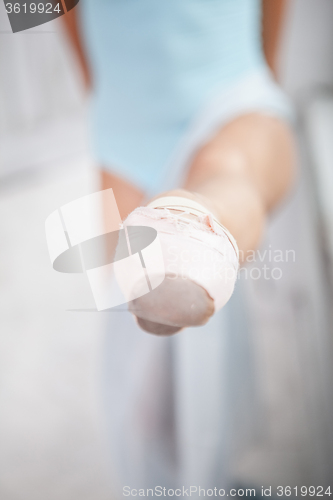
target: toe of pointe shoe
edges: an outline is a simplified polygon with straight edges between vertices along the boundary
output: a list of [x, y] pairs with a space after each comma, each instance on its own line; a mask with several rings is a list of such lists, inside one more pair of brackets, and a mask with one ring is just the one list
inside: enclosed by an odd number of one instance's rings
[[[144, 329], [150, 328], [151, 330], [156, 327], [147, 325], [150, 323], [177, 328], [173, 333], [184, 327], [193, 326], [197, 326], [205, 324], [214, 313], [214, 301], [202, 287], [191, 280], [187, 278], [175, 278], [167, 275], [162, 284], [149, 293], [132, 301], [129, 305], [130, 311], [140, 319], [148, 322]], [[144, 324], [138, 320], [139, 326]], [[155, 334], [155, 331], [150, 332]]]
[[179, 332], [182, 328], [183, 327], [173, 326], [167, 325], [154, 322], [144, 319], [137, 317], [136, 318], [137, 324], [139, 325], [141, 329], [149, 333], [161, 336], [169, 336]]

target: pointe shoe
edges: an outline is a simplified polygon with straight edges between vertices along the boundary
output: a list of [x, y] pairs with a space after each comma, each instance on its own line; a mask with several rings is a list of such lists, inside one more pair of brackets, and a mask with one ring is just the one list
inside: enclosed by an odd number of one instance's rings
[[236, 242], [229, 232], [204, 205], [198, 202], [181, 196], [166, 196], [154, 200], [145, 207], [140, 207], [133, 211], [124, 222], [124, 226], [150, 226], [157, 230], [162, 250], [165, 267], [165, 279], [157, 288], [129, 303], [129, 309], [136, 317], [137, 323], [143, 330], [160, 335], [171, 335], [188, 326], [199, 326], [205, 324], [214, 313], [225, 305], [233, 293], [239, 266], [239, 254]]

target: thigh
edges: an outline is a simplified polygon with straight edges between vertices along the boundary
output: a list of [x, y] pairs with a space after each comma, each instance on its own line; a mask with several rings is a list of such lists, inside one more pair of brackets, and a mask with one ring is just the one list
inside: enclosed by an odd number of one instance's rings
[[222, 127], [217, 132], [208, 142], [197, 151], [193, 158], [184, 188], [194, 191], [210, 178], [222, 179], [226, 182], [239, 179], [249, 179], [262, 198], [267, 209], [271, 209], [280, 199], [290, 185], [294, 174], [295, 152], [293, 135], [289, 125], [280, 118], [261, 113], [250, 113], [239, 116]]

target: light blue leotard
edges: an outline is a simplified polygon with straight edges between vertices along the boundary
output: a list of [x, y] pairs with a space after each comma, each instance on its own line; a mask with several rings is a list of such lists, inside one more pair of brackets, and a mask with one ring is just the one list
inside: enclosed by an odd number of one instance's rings
[[261, 48], [260, 29], [261, 17], [260, 0], [81, 0], [82, 19], [87, 47], [93, 72], [94, 90], [92, 101], [93, 131], [96, 158], [100, 165], [111, 169], [132, 181], [146, 191], [153, 191], [165, 176], [169, 160], [191, 122], [209, 99], [217, 92], [250, 71], [264, 65]]

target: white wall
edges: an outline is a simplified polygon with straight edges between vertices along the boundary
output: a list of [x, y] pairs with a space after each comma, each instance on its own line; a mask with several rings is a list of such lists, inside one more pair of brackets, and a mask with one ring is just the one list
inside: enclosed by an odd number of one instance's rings
[[87, 156], [86, 108], [83, 87], [78, 66], [62, 31], [62, 25], [59, 19], [24, 32], [12, 34], [6, 13], [4, 3], [0, 1], [0, 66], [1, 70], [0, 85], [0, 177], [24, 168], [51, 164], [55, 161], [63, 161], [80, 156]]
[[321, 86], [329, 86], [333, 89], [333, 2], [329, 0], [290, 0], [281, 46], [280, 61], [280, 76], [283, 86], [296, 99]]

